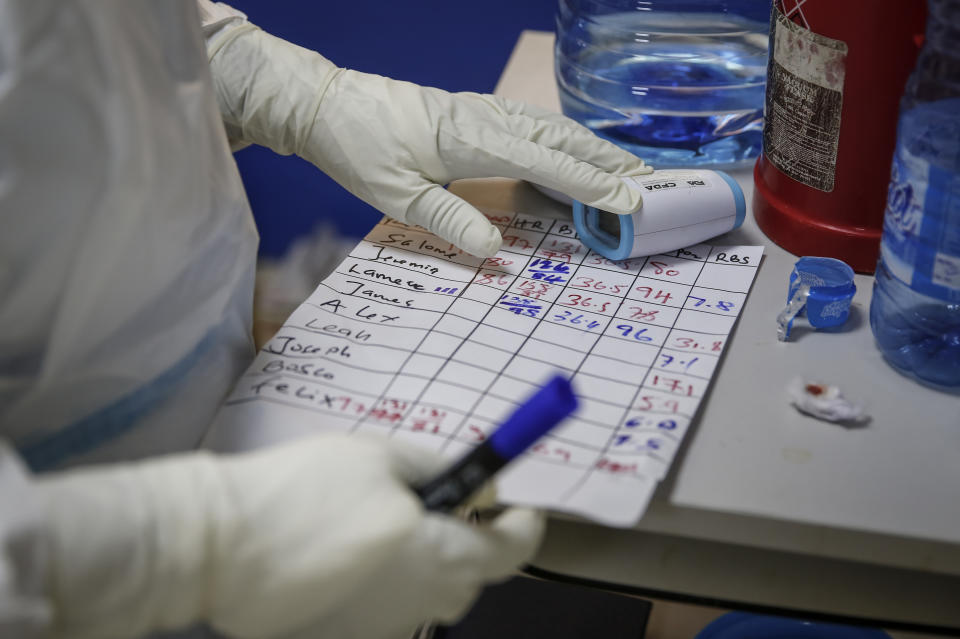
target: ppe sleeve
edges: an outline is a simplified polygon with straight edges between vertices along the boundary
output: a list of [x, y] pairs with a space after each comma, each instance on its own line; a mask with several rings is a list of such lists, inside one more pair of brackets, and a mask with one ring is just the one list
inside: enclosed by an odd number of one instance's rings
[[[210, 60], [229, 39], [228, 34], [239, 28], [250, 28], [246, 15], [222, 2], [213, 2], [209, 0], [197, 0], [197, 5], [201, 21], [201, 25], [208, 57]], [[224, 124], [231, 150], [237, 151], [246, 147], [250, 143], [241, 139], [241, 134], [238, 128], [225, 119]]]
[[225, 27], [232, 24], [239, 24], [245, 22], [247, 18], [245, 14], [221, 2], [213, 2], [210, 0], [197, 0], [197, 5], [201, 20], [201, 24], [204, 35], [208, 39]]
[[10, 639], [31, 639], [42, 636], [51, 623], [52, 607], [44, 591], [44, 576], [47, 570], [46, 541], [43, 534], [42, 513], [33, 494], [29, 474], [19, 457], [0, 439], [0, 546], [0, 636]]

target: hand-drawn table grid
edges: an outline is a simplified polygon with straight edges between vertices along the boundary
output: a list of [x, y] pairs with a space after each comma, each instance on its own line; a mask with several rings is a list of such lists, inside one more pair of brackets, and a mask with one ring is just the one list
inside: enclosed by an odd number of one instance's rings
[[483, 439], [549, 376], [559, 371], [571, 378], [582, 407], [508, 469], [499, 480], [500, 497], [507, 502], [547, 506], [585, 515], [612, 525], [631, 525], [640, 517], [657, 482], [664, 476], [713, 374], [760, 261], [762, 248], [693, 246], [668, 254], [613, 263], [584, 247], [570, 223], [525, 215], [487, 215], [505, 236], [502, 251], [486, 261], [469, 256], [420, 229], [385, 220], [370, 233], [265, 347], [227, 404], [234, 405], [260, 399], [308, 408], [326, 414], [324, 427], [389, 433], [456, 457]]

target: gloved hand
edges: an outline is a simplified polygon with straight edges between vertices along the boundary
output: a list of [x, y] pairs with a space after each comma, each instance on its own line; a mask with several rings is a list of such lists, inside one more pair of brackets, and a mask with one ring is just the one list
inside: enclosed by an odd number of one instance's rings
[[420, 225], [474, 255], [490, 257], [500, 248], [501, 236], [480, 212], [442, 187], [451, 180], [472, 177], [511, 177], [531, 181], [567, 194], [586, 203], [615, 213], [632, 213], [641, 206], [640, 194], [624, 185], [620, 177], [652, 172], [642, 161], [564, 116], [492, 95], [448, 92], [336, 67], [320, 55], [270, 35], [245, 22], [225, 30], [208, 47], [218, 103], [232, 141], [261, 144], [283, 154], [295, 153], [311, 162], [359, 198], [401, 222]]
[[322, 436], [248, 454], [218, 457], [208, 453], [194, 453], [137, 464], [69, 472], [36, 481], [38, 498], [46, 510], [50, 557], [49, 591], [55, 610], [54, 637], [86, 638], [135, 637], [152, 630], [179, 628], [202, 619], [230, 637], [405, 637], [424, 619], [452, 620], [462, 614], [486, 582], [504, 577], [534, 553], [544, 524], [534, 510], [508, 509], [490, 526], [474, 527], [452, 517], [425, 512], [408, 484], [422, 481], [445, 465], [438, 456], [386, 439], [339, 435]]

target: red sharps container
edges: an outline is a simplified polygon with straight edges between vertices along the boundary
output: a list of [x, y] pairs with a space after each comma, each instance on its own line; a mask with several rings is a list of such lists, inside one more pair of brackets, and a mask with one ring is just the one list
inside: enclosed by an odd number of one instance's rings
[[859, 272], [872, 273], [876, 266], [896, 131], [899, 99], [918, 52], [925, 23], [924, 1], [880, 2], [873, 0], [775, 0], [771, 20], [770, 45], [763, 133], [763, 151], [754, 168], [755, 187], [753, 210], [760, 228], [776, 243], [795, 255], [815, 255], [842, 259]]

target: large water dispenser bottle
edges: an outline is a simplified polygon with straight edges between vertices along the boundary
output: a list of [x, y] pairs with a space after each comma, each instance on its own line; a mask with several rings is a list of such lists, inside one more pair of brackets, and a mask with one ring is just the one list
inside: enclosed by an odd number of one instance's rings
[[769, 26], [770, 0], [559, 0], [555, 57], [555, 68], [562, 110], [567, 115], [658, 168], [681, 167], [721, 168], [742, 165], [760, 153]]
[[960, 0], [929, 0], [926, 36], [916, 66], [907, 83], [901, 109], [881, 243], [881, 250], [870, 311], [870, 321], [877, 344], [889, 363], [902, 372], [926, 384], [952, 391], [960, 391]]

